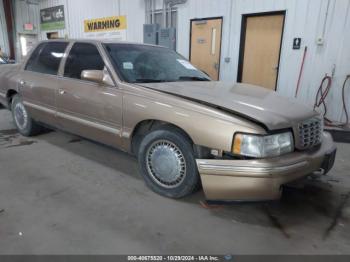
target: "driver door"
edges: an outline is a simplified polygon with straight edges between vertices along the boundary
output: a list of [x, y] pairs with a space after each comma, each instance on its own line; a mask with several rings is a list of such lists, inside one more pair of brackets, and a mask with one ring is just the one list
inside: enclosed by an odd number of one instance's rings
[[116, 86], [109, 86], [99, 83], [88, 81], [81, 79], [81, 72], [84, 70], [103, 70], [105, 66], [103, 59], [96, 45], [89, 43], [80, 43], [78, 42], [73, 45], [65, 62], [63, 75], [59, 79], [59, 88], [56, 95], [57, 107], [57, 115], [60, 126], [63, 130], [106, 144], [116, 147], [121, 147], [122, 113], [122, 93]]

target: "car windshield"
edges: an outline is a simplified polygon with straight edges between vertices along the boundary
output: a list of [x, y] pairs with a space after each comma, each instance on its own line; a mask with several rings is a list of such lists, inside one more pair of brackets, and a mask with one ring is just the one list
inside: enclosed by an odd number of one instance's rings
[[164, 82], [189, 81], [210, 81], [210, 78], [205, 74], [196, 68], [188, 61], [174, 51], [166, 48], [161, 47], [131, 44], [121, 44], [104, 44], [105, 48], [111, 59], [114, 65], [115, 69], [124, 81], [131, 83], [141, 83]]

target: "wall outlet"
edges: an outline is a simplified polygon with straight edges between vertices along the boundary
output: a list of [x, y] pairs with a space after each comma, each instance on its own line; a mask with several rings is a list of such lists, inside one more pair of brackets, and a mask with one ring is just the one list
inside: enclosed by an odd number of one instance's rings
[[316, 40], [317, 45], [321, 45], [320, 46], [324, 44], [324, 38], [322, 37], [318, 37]]

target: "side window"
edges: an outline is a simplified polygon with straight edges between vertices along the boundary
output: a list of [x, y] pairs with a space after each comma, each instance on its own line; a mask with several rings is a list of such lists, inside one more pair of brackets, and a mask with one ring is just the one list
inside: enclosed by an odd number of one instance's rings
[[86, 43], [77, 43], [73, 45], [73, 46], [67, 59], [64, 72], [64, 76], [67, 77], [77, 79], [81, 79], [81, 72], [84, 70], [103, 70], [105, 65], [99, 52], [96, 46], [92, 44]]
[[28, 60], [26, 65], [25, 70], [31, 71], [35, 71], [36, 70], [32, 70], [35, 68], [39, 55], [43, 48], [46, 44], [47, 43], [41, 43], [43, 44], [39, 44], [33, 52]]
[[32, 54], [26, 65], [25, 70], [36, 72], [53, 75], [57, 75], [60, 63], [67, 47], [69, 43], [63, 42], [52, 42], [50, 43], [44, 43], [40, 44]]

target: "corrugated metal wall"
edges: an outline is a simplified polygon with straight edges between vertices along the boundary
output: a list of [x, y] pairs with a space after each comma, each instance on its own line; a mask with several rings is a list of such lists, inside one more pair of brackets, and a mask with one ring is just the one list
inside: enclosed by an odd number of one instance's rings
[[[60, 0], [42, 0], [40, 1], [39, 10], [44, 9], [46, 8], [55, 6], [64, 5], [65, 20], [66, 28], [67, 29], [57, 30], [53, 30], [56, 32], [58, 32], [60, 38], [64, 38], [69, 30], [68, 15], [69, 13], [67, 7], [67, 2], [71, 2], [72, 1]], [[46, 33], [50, 31], [41, 31], [39, 38], [41, 40], [47, 40]]]
[[[333, 87], [328, 99], [329, 118], [340, 121], [344, 119], [341, 101], [341, 85], [346, 75], [350, 73], [350, 0], [233, 0], [189, 0], [186, 4], [178, 6], [178, 50], [183, 56], [189, 57], [190, 27], [190, 19], [210, 17], [223, 16], [223, 27], [222, 50], [220, 79], [224, 81], [235, 82], [237, 77], [242, 14], [286, 10], [286, 17], [277, 91], [284, 96], [293, 97], [295, 92], [300, 67], [302, 59], [304, 46], [308, 46], [308, 51], [298, 99], [313, 106], [316, 92], [321, 80], [326, 73], [331, 74], [333, 65], [336, 65]], [[145, 20], [145, 0], [41, 0], [40, 8], [48, 7], [63, 4], [65, 5], [67, 29], [59, 31], [61, 37], [67, 35], [72, 38], [83, 37], [83, 20], [88, 19], [116, 15], [126, 15], [128, 20], [127, 40], [141, 42], [143, 36], [142, 27]], [[292, 50], [292, 42], [294, 37], [301, 37], [303, 47], [299, 50]], [[325, 24], [325, 42], [323, 46], [317, 46], [316, 41], [317, 37], [321, 35]], [[162, 8], [162, 0], [157, 0], [157, 8]], [[325, 22], [328, 3], [329, 2], [329, 9], [326, 25]], [[46, 31], [40, 35], [42, 39], [46, 39]], [[231, 59], [229, 63], [224, 62], [227, 57]], [[347, 103], [350, 108], [349, 97]]]
[[[19, 0], [15, 0], [14, 5], [14, 17], [16, 26], [16, 30], [17, 34], [22, 34], [26, 33], [31, 34], [38, 34], [40, 30], [39, 25], [40, 18], [39, 13], [38, 7], [39, 5], [39, 0], [32, 0], [28, 3], [29, 2]], [[25, 31], [24, 28], [24, 24], [27, 24], [25, 23], [30, 23], [34, 25], [34, 30], [32, 31]]]
[[[127, 15], [127, 39], [133, 41], [141, 42], [143, 38], [143, 25], [145, 17], [145, 7], [144, 0], [102, 0], [98, 1], [94, 0], [42, 0], [40, 3], [40, 9], [60, 5], [65, 5], [66, 25], [66, 30], [58, 30], [60, 37], [65, 37], [66, 35], [71, 38], [80, 38], [84, 37], [84, 20], [89, 19], [123, 15]], [[46, 32], [41, 32], [41, 39], [46, 39]]]
[[[220, 78], [224, 81], [235, 82], [237, 78], [242, 14], [286, 10], [286, 17], [277, 90], [280, 94], [294, 98], [304, 47], [308, 46], [308, 54], [306, 60], [298, 98], [305, 103], [313, 106], [316, 93], [321, 80], [326, 73], [331, 74], [333, 65], [336, 65], [333, 86], [327, 102], [329, 111], [328, 115], [332, 120], [345, 120], [341, 102], [341, 87], [346, 75], [350, 73], [350, 0], [330, 0], [328, 16], [326, 23], [324, 45], [318, 46], [315, 39], [322, 34], [329, 0], [233, 0], [189, 0], [186, 4], [178, 7], [178, 52], [189, 58], [190, 26], [190, 19], [199, 18], [222, 16], [224, 20], [223, 25], [222, 52]], [[299, 50], [293, 50], [292, 45], [294, 37], [301, 37], [303, 47]], [[347, 104], [350, 109], [350, 92], [347, 92]], [[228, 64], [224, 62], [225, 57], [232, 58]], [[157, 0], [157, 7], [161, 6], [161, 0]]]
[[1, 0], [0, 3], [0, 46], [3, 52], [4, 52], [7, 54], [9, 54], [10, 50], [9, 52], [8, 38], [6, 25], [5, 14], [4, 15], [3, 1]]

